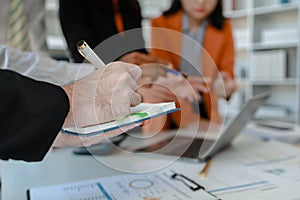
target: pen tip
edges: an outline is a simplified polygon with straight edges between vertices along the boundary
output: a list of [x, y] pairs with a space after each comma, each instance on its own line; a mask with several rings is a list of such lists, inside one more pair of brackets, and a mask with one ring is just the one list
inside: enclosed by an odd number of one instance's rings
[[77, 42], [77, 47], [80, 49], [84, 48], [86, 45], [86, 44], [85, 40], [81, 40]]

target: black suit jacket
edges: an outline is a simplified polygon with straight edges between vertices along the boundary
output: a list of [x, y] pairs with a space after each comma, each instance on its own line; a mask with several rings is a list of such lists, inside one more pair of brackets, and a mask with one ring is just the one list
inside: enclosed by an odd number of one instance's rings
[[[74, 62], [82, 62], [83, 60], [82, 56], [78, 53], [76, 45], [79, 40], [85, 40], [97, 53], [105, 63], [108, 63], [116, 60], [123, 55], [133, 51], [137, 51], [147, 53], [144, 47], [144, 42], [141, 29], [132, 31], [121, 36], [119, 35], [114, 21], [114, 14], [112, 0], [60, 0], [60, 8], [59, 13], [62, 29], [73, 58]], [[123, 17], [124, 26], [124, 30], [130, 30], [138, 28], [141, 28], [141, 20], [142, 20], [140, 8], [138, 2], [135, 0], [119, 0], [120, 11]], [[114, 36], [113, 39], [109, 37]]]
[[30, 161], [40, 161], [48, 151], [60, 129], [69, 110], [69, 102], [67, 96], [61, 88], [48, 83], [41, 82], [30, 79], [8, 70], [0, 70], [0, 143], [0, 159], [12, 159]]

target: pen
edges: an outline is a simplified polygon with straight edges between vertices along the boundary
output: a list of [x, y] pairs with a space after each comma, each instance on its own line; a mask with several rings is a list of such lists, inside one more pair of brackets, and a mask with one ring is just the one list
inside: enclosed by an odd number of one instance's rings
[[[97, 68], [105, 66], [104, 62], [100, 59], [97, 55], [89, 46], [84, 40], [80, 40], [77, 44], [78, 51], [89, 63], [93, 64]], [[182, 74], [181, 73], [173, 69], [167, 68], [163, 68], [165, 71], [173, 74], [178, 76]]]
[[212, 160], [211, 158], [208, 158], [206, 162], [205, 166], [199, 174], [200, 178], [202, 178], [202, 179], [206, 177], [208, 170], [211, 164]]
[[177, 76], [183, 75], [181, 73], [173, 69], [168, 68], [164, 68], [165, 71]]
[[104, 62], [100, 59], [97, 55], [89, 46], [84, 40], [80, 40], [77, 44], [77, 47], [80, 54], [89, 62], [97, 68], [100, 68], [105, 66]]

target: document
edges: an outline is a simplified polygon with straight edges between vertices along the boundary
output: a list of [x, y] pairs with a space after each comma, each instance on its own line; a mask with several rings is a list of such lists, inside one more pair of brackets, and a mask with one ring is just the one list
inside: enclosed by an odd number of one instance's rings
[[93, 180], [71, 183], [62, 185], [58, 185], [36, 188], [28, 190], [28, 199], [33, 200], [54, 200], [52, 199], [59, 200], [110, 200], [217, 200], [217, 197], [207, 192], [203, 189], [195, 182], [186, 178], [185, 176], [168, 170], [169, 171], [164, 171], [147, 174], [141, 174], [123, 175], [104, 178]]
[[[274, 141], [266, 142], [256, 142], [247, 141], [236, 143], [234, 147], [230, 148], [226, 151], [219, 153], [213, 158], [213, 162], [206, 179], [198, 181], [205, 186], [207, 190], [223, 199], [233, 200], [248, 199], [273, 199], [265, 197], [269, 196], [274, 197], [273, 192], [280, 191], [284, 191], [286, 186], [296, 185], [300, 187], [300, 149], [291, 145], [286, 144]], [[280, 199], [295, 199], [292, 193], [285, 193], [285, 198], [277, 198]], [[264, 198], [255, 198], [256, 195], [260, 197], [261, 196]], [[295, 188], [290, 190], [296, 192]], [[295, 196], [300, 197], [300, 195]]]
[[81, 136], [91, 136], [103, 133], [136, 123], [139, 123], [149, 119], [168, 114], [174, 112], [178, 110], [174, 102], [169, 102], [167, 103], [156, 103], [158, 104], [142, 103], [135, 107], [131, 107], [130, 110], [130, 116], [114, 121], [106, 123], [88, 127], [82, 128], [73, 127], [69, 128], [63, 128], [62, 131], [63, 133]]
[[251, 197], [245, 197], [244, 200], [258, 199], [269, 200], [279, 199], [292, 200], [299, 200], [300, 198], [299, 187], [300, 189], [300, 184], [299, 182], [297, 183], [288, 185], [284, 185], [283, 187], [275, 189], [276, 190], [267, 191], [263, 193], [257, 193], [250, 198]]

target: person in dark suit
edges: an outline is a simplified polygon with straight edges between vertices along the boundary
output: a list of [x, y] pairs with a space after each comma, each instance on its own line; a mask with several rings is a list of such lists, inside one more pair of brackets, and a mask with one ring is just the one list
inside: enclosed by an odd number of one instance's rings
[[[0, 123], [1, 127], [0, 140], [0, 159], [12, 159], [30, 161], [41, 161], [52, 145], [60, 147], [69, 146], [91, 145], [97, 143], [106, 138], [116, 136], [129, 129], [140, 124], [137, 124], [103, 134], [81, 139], [75, 136], [59, 133], [61, 127], [70, 127], [74, 126], [81, 127], [107, 122], [128, 115], [130, 105], [134, 106], [140, 104], [141, 98], [135, 91], [137, 87], [136, 80], [141, 76], [141, 71], [139, 67], [124, 63], [111, 63], [103, 70], [97, 70], [92, 74], [72, 84], [62, 87], [56, 86], [49, 83], [37, 81], [8, 70], [0, 70]], [[95, 89], [87, 91], [88, 86]], [[96, 99], [92, 97], [101, 97]], [[117, 101], [117, 104], [111, 104]], [[108, 87], [114, 85], [116, 87]]]
[[[147, 63], [160, 63], [165, 64], [169, 63], [147, 53], [142, 33], [141, 24], [142, 19], [140, 7], [136, 0], [87, 0], [83, 1], [61, 0], [60, 1], [59, 15], [63, 32], [70, 50], [72, 58], [74, 62], [82, 62], [83, 60], [82, 56], [78, 53], [76, 45], [79, 40], [85, 40], [91, 47], [93, 49], [98, 45], [110, 37], [115, 36], [107, 44], [103, 44], [103, 49], [105, 46], [105, 51], [97, 52], [97, 48], [94, 50], [100, 55], [105, 64], [117, 60], [139, 65]], [[129, 34], [125, 31], [136, 29]]]

